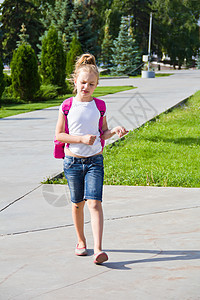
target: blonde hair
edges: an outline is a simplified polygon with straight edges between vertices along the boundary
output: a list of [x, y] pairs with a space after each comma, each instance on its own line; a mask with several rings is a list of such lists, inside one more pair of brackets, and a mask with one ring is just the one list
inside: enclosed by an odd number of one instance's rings
[[[77, 78], [79, 75], [81, 71], [92, 72], [96, 75], [97, 79], [97, 84], [99, 80], [99, 72], [96, 64], [96, 60], [94, 56], [91, 54], [89, 52], [78, 57], [77, 58], [75, 65], [74, 71], [72, 75], [71, 81], [74, 83], [74, 82]], [[74, 85], [74, 88], [73, 93], [76, 93], [76, 88]]]

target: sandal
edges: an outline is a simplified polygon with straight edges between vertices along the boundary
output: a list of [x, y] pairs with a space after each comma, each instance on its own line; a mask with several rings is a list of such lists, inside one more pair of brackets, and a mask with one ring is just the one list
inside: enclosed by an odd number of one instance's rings
[[94, 263], [96, 264], [100, 264], [108, 260], [108, 255], [104, 252], [100, 252], [96, 254], [94, 254]]
[[78, 243], [75, 250], [75, 254], [78, 256], [86, 256], [88, 253], [86, 247], [80, 248], [78, 248]]

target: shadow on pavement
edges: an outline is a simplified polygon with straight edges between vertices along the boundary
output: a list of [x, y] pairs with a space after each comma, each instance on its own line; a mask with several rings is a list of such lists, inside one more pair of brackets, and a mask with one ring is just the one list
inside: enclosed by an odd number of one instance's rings
[[[110, 269], [131, 270], [132, 268], [125, 266], [128, 265], [142, 263], [147, 263], [169, 261], [180, 261], [189, 260], [200, 259], [200, 251], [191, 250], [189, 251], [183, 251], [185, 250], [179, 251], [172, 251], [152, 250], [105, 250], [106, 252], [110, 252], [114, 253], [118, 252], [123, 253], [144, 254], [148, 254], [153, 255], [153, 256], [154, 257], [137, 260], [130, 260], [126, 261], [112, 262], [105, 263], [102, 265]], [[166, 257], [160, 257], [160, 255], [164, 256]]]

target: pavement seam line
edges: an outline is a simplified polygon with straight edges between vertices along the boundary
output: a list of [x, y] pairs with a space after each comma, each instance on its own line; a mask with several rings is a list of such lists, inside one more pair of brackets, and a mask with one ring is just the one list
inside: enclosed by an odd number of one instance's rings
[[36, 190], [42, 186], [42, 184], [40, 184], [40, 185], [30, 191], [16, 199], [1, 209], [0, 208], [0, 212], [4, 211], [6, 209], [10, 206], [14, 204], [18, 201], [22, 199]]
[[29, 265], [27, 264], [22, 265], [24, 266], [19, 267], [19, 268], [8, 275], [0, 282], [0, 286], [1, 285], [4, 283], [14, 275], [19, 272], [19, 271], [23, 269], [27, 266]]
[[29, 299], [35, 299], [41, 296], [49, 294], [53, 292], [55, 292], [59, 290], [67, 288], [72, 286], [75, 285], [79, 284], [94, 278], [108, 272], [112, 271], [112, 269], [109, 269], [94, 275], [78, 281], [67, 285], [66, 286], [62, 286], [56, 289], [54, 289], [50, 291], [48, 291], [44, 293], [38, 295], [31, 298]]
[[[121, 217], [105, 218], [104, 221], [112, 221], [126, 219], [130, 218], [147, 216], [159, 214], [166, 213], [170, 213], [170, 212], [187, 210], [192, 209], [200, 208], [200, 206], [192, 206], [194, 207], [181, 208], [169, 210], [155, 212], [151, 213], [147, 213], [135, 215], [130, 215]], [[18, 232], [5, 234], [0, 234], [0, 237], [2, 237], [18, 235], [38, 232], [51, 230], [65, 228], [74, 226], [74, 224], [68, 224], [64, 225], [56, 226], [52, 227], [44, 228], [30, 230]], [[85, 224], [85, 225], [90, 223], [92, 221], [87, 221], [83, 223]]]
[[200, 208], [200, 207], [198, 204], [197, 206], [189, 207], [182, 208], [172, 209], [154, 212], [148, 213], [139, 214], [133, 215], [129, 215], [121, 217], [114, 217], [105, 219], [105, 221], [110, 221], [115, 220], [126, 219], [130, 218], [139, 217], [151, 215], [166, 213], [177, 211], [179, 211], [191, 209]]
[[[99, 276], [105, 273], [111, 272], [112, 271], [116, 269], [111, 268], [109, 269], [92, 276], [86, 278], [73, 283], [69, 284], [65, 286], [60, 287], [56, 289], [54, 289], [50, 291], [40, 294], [29, 299], [35, 299], [41, 296], [49, 294], [53, 292], [55, 292], [62, 289], [68, 288], [75, 285], [80, 284], [84, 282]], [[161, 255], [163, 251], [164, 250], [160, 249], [159, 248], [158, 253], [157, 253], [150, 257], [150, 259], [151, 259], [160, 255], [160, 253]], [[134, 269], [130, 267], [129, 267], [130, 270]]]

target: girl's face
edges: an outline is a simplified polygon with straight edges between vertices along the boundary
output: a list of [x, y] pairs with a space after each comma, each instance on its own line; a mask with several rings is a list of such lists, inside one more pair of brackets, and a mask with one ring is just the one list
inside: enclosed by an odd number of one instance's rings
[[77, 89], [77, 95], [82, 99], [86, 101], [90, 101], [91, 99], [91, 97], [94, 91], [97, 86], [97, 77], [95, 73], [91, 71], [92, 72], [88, 72], [83, 70], [82, 72], [81, 70], [74, 82]]

